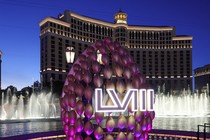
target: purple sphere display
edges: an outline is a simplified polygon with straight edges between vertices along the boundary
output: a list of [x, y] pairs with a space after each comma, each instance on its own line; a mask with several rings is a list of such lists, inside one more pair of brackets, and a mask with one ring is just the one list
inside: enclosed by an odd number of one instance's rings
[[[74, 140], [85, 139], [92, 139], [91, 136], [93, 136], [97, 139], [113, 139], [112, 131], [118, 132], [115, 139], [144, 139], [148, 138], [148, 133], [152, 128], [152, 121], [155, 116], [155, 111], [141, 111], [133, 112], [131, 102], [128, 106], [126, 112], [120, 112], [120, 115], [116, 116], [117, 118], [112, 117], [113, 112], [106, 113], [102, 112], [96, 112], [94, 103], [96, 94], [94, 89], [99, 88], [103, 90], [103, 105], [114, 105], [114, 104], [109, 96], [107, 91], [110, 89], [114, 89], [119, 99], [119, 102], [123, 102], [123, 100], [127, 91], [132, 88], [139, 89], [148, 87], [145, 78], [138, 68], [133, 59], [129, 54], [125, 46], [121, 46], [120, 43], [109, 38], [106, 38], [102, 40], [98, 40], [83, 51], [78, 57], [72, 66], [67, 76], [63, 89], [60, 101], [61, 109], [61, 117], [64, 131], [66, 135], [66, 139], [76, 139]], [[81, 133], [87, 134], [82, 137]]]

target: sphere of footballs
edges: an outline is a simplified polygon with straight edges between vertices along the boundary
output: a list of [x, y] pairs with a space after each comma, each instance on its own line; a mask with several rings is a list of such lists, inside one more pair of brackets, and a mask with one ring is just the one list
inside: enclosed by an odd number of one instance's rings
[[[126, 48], [122, 47], [117, 41], [113, 42], [110, 38], [106, 38], [103, 40], [98, 40], [93, 44], [92, 44], [80, 55], [72, 66], [67, 76], [60, 101], [61, 109], [61, 117], [64, 131], [67, 139], [71, 140], [92, 139], [101, 139], [110, 140], [115, 139], [112, 132], [116, 131], [119, 132], [116, 137], [116, 139], [126, 139], [130, 140], [137, 139], [147, 139], [148, 133], [152, 128], [152, 120], [154, 119], [155, 115], [154, 111], [148, 111], [140, 112], [142, 111], [132, 112], [132, 104], [128, 105], [127, 113], [126, 117], [123, 112], [114, 119], [112, 115], [112, 112], [108, 113], [106, 117], [104, 112], [95, 112], [93, 104], [95, 88], [102, 88], [106, 95], [107, 93], [106, 89], [115, 89], [121, 102], [125, 94], [128, 89], [133, 88], [138, 89], [143, 88], [147, 88], [145, 77], [141, 73]], [[107, 105], [113, 105], [112, 100], [108, 97], [103, 102]], [[101, 57], [97, 56], [100, 52]], [[105, 122], [102, 126], [102, 121]]]

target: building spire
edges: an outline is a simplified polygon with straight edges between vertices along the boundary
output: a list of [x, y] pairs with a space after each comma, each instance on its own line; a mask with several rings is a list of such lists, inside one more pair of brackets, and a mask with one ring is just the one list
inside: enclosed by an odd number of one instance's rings
[[127, 14], [121, 10], [121, 7], [117, 13], [116, 13], [114, 17], [115, 21], [114, 22], [118, 24], [119, 23], [127, 24]]

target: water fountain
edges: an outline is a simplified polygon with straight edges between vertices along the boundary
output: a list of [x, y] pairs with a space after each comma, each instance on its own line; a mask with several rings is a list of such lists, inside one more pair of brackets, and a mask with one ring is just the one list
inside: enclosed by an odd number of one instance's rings
[[189, 86], [187, 90], [183, 89], [184, 90], [179, 93], [173, 94], [169, 94], [168, 92], [167, 96], [165, 93], [157, 92], [157, 93], [155, 97], [155, 108], [156, 116], [169, 116], [173, 117], [184, 116], [198, 117], [210, 115], [210, 100], [209, 95], [207, 92], [203, 93], [191, 93]]
[[[23, 119], [52, 118], [56, 118], [60, 117], [60, 111], [59, 99], [56, 102], [50, 91], [48, 94], [44, 93], [34, 94], [30, 93], [31, 91], [27, 88], [22, 90], [22, 93], [18, 92], [15, 88], [10, 86], [3, 92], [1, 96], [0, 109], [0, 120], [15, 119]], [[194, 117], [210, 115], [210, 110], [209, 106], [210, 106], [209, 89], [207, 88], [206, 92], [201, 94], [197, 93], [191, 94], [189, 87], [187, 90], [183, 89], [182, 93], [178, 95], [168, 94], [167, 95], [161, 92], [159, 85], [158, 91], [155, 97], [155, 112], [157, 117], [166, 116], [176, 117], [181, 116], [190, 116]], [[120, 115], [112, 113], [113, 116]], [[163, 87], [164, 90], [164, 84]]]
[[60, 117], [59, 104], [59, 99], [55, 99], [51, 92], [46, 94], [47, 93], [34, 93], [32, 89], [33, 88], [27, 87], [22, 89], [21, 91], [17, 91], [17, 89], [11, 86], [4, 91], [1, 96], [0, 109], [0, 120], [22, 119], [30, 119], [49, 118], [58, 118]]

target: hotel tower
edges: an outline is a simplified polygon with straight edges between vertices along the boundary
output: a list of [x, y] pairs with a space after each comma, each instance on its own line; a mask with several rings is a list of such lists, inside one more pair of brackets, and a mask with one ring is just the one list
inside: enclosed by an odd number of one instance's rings
[[41, 82], [43, 86], [49, 86], [51, 77], [55, 81], [64, 82], [69, 69], [69, 66], [66, 61], [65, 52], [67, 47], [73, 47], [76, 53], [76, 59], [80, 53], [92, 43], [97, 40], [109, 37], [119, 42], [129, 50], [139, 68], [146, 77], [147, 80], [156, 91], [158, 90], [168, 92], [179, 90], [188, 89], [192, 87], [192, 36], [180, 35], [176, 35], [176, 28], [172, 26], [153, 26], [131, 25], [128, 24], [127, 19], [128, 15], [121, 10], [114, 15], [114, 22], [109, 22], [77, 14], [67, 10], [56, 18], [52, 17], [47, 17], [40, 22], [40, 45], [41, 61], [40, 70]]
[[209, 95], [210, 91], [209, 93], [210, 85], [210, 64], [208, 64], [202, 67], [199, 67], [195, 69], [194, 70], [194, 74], [195, 86], [195, 90], [199, 92], [200, 93], [208, 93]]

